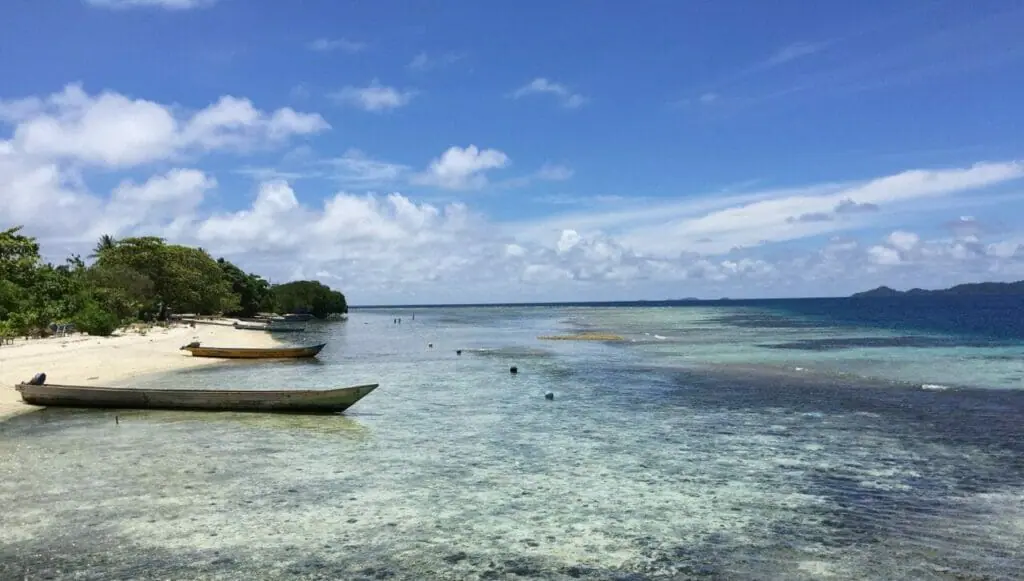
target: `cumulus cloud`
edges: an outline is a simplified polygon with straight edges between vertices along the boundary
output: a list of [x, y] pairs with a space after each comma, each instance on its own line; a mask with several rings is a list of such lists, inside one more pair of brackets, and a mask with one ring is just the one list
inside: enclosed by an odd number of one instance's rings
[[495, 149], [480, 149], [473, 145], [463, 148], [456, 146], [451, 147], [438, 158], [432, 161], [426, 171], [413, 177], [413, 184], [430, 185], [452, 190], [481, 188], [487, 184], [486, 171], [507, 167], [511, 161], [505, 153]]
[[339, 103], [357, 107], [369, 112], [382, 112], [403, 107], [409, 104], [417, 92], [410, 90], [401, 90], [394, 87], [381, 85], [375, 78], [369, 85], [362, 87], [348, 86], [330, 96]]
[[413, 71], [423, 72], [435, 69], [445, 68], [465, 58], [466, 54], [458, 52], [445, 52], [438, 55], [431, 56], [426, 52], [420, 52], [407, 64], [407, 68]]
[[143, 99], [134, 99], [110, 90], [91, 96], [78, 84], [69, 84], [61, 91], [47, 97], [0, 101], [0, 120], [15, 125], [9, 146], [14, 150], [27, 155], [50, 159], [65, 159], [113, 168], [121, 168], [172, 158], [182, 153], [232, 149], [243, 150], [284, 141], [293, 136], [309, 135], [329, 129], [327, 122], [318, 114], [299, 113], [288, 107], [269, 113], [256, 109], [249, 99], [226, 96], [191, 115], [181, 115], [174, 107]]
[[564, 108], [574, 109], [579, 107], [586, 103], [587, 99], [581, 94], [573, 92], [569, 88], [562, 84], [554, 82], [542, 77], [538, 77], [525, 85], [515, 90], [512, 94], [512, 98], [520, 98], [532, 95], [548, 94], [556, 97]]
[[[664, 202], [623, 198], [593, 210], [511, 222], [487, 216], [462, 203], [430, 203], [393, 189], [408, 181], [454, 190], [479, 188], [512, 162], [504, 152], [472, 145], [450, 147], [418, 174], [405, 166], [377, 160], [356, 149], [332, 159], [318, 160], [305, 148], [288, 157], [312, 164], [333, 182], [334, 191], [290, 172], [244, 167], [257, 180], [247, 198], [223, 209], [218, 172], [204, 165], [200, 153], [219, 151], [245, 152], [325, 128], [319, 116], [286, 110], [262, 112], [247, 100], [228, 96], [195, 113], [114, 93], [91, 95], [74, 86], [52, 96], [0, 102], [0, 114], [10, 132], [0, 134], [0, 217], [9, 225], [24, 224], [28, 233], [40, 237], [50, 257], [59, 261], [68, 252], [87, 253], [99, 235], [159, 235], [176, 242], [198, 245], [278, 281], [294, 277], [320, 277], [346, 291], [354, 303], [662, 298], [846, 293], [878, 285], [941, 286], [967, 280], [1024, 278], [1024, 232], [998, 237], [982, 228], [931, 238], [899, 221], [920, 218], [920, 201], [969, 197], [978, 190], [1024, 177], [1018, 162], [993, 162], [958, 168], [915, 170], [864, 181], [727, 195], [717, 193]], [[533, 179], [565, 180], [573, 173], [567, 166], [544, 165]], [[877, 237], [879, 218], [898, 223]], [[362, 194], [365, 189], [385, 187], [390, 194]]]

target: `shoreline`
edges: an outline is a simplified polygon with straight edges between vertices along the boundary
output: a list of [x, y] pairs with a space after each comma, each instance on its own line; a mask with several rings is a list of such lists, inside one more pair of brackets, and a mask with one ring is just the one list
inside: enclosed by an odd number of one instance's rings
[[23, 403], [14, 385], [31, 379], [36, 373], [45, 372], [49, 383], [83, 385], [107, 385], [135, 377], [223, 363], [222, 359], [194, 357], [178, 348], [195, 340], [210, 345], [240, 347], [271, 347], [283, 344], [269, 333], [235, 329], [229, 326], [199, 325], [193, 328], [183, 324], [165, 328], [155, 326], [144, 334], [133, 330], [110, 337], [95, 337], [84, 335], [27, 340], [0, 346], [0, 422], [11, 416], [42, 408]]

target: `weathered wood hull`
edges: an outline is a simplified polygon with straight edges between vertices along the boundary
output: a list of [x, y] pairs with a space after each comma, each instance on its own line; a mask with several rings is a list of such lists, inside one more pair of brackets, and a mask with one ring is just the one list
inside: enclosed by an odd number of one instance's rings
[[193, 346], [186, 346], [181, 348], [188, 351], [195, 357], [227, 358], [232, 359], [271, 359], [294, 358], [309, 358], [317, 356], [326, 344], [320, 344], [307, 347], [281, 348], [229, 348]]
[[39, 406], [78, 407], [116, 409], [139, 409], [303, 413], [335, 413], [344, 411], [377, 388], [379, 384], [371, 384], [328, 390], [207, 390], [143, 389], [56, 385], [35, 385], [23, 383], [15, 386], [26, 403]]
[[274, 332], [302, 332], [306, 331], [306, 324], [301, 322], [274, 321], [270, 321], [267, 326], [268, 330]]
[[268, 331], [269, 329], [268, 325], [261, 323], [235, 322], [234, 326], [236, 329], [245, 330]]

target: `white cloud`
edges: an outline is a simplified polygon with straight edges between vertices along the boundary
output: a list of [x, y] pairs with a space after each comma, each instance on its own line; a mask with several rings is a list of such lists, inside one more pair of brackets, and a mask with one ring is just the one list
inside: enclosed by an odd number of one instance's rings
[[914, 233], [902, 231], [893, 231], [887, 238], [887, 244], [898, 251], [907, 252], [914, 249], [920, 241], [920, 237]]
[[86, 4], [100, 8], [115, 9], [142, 8], [151, 7], [172, 10], [186, 10], [211, 6], [219, 0], [84, 0]]
[[418, 202], [402, 194], [356, 195], [342, 191], [327, 196], [323, 202], [303, 204], [289, 183], [277, 179], [260, 183], [246, 209], [230, 212], [203, 209], [216, 181], [199, 170], [176, 169], [140, 183], [125, 179], [108, 195], [91, 194], [73, 177], [50, 166], [12, 168], [10, 155], [0, 155], [0, 213], [28, 226], [29, 233], [43, 236], [44, 248], [87, 251], [99, 234], [156, 234], [180, 242], [199, 245], [279, 281], [295, 276], [318, 276], [345, 290], [356, 304], [402, 301], [406, 289], [425, 300], [472, 301], [484, 300], [658, 298], [683, 295], [740, 296], [804, 293], [834, 283], [841, 293], [909, 279], [919, 286], [956, 283], [963, 279], [1024, 277], [1024, 249], [1012, 240], [968, 241], [949, 239], [926, 240], [911, 232], [897, 230], [872, 245], [837, 238], [818, 251], [811, 249], [771, 259], [739, 253], [713, 257], [666, 246], [659, 254], [643, 253], [614, 235], [567, 228], [536, 238], [518, 236], [459, 203], [441, 205]]
[[[348, 293], [354, 304], [406, 302], [415, 294], [416, 302], [703, 297], [846, 293], [876, 286], [942, 286], [971, 280], [1024, 278], [1024, 233], [974, 227], [976, 220], [968, 216], [956, 222], [973, 228], [930, 239], [914, 226], [942, 224], [966, 212], [921, 215], [939, 200], [976, 200], [977, 190], [1024, 177], [1020, 162], [984, 163], [968, 167], [910, 171], [855, 183], [828, 183], [795, 189], [709, 195], [663, 202], [624, 197], [599, 209], [513, 223], [480, 214], [462, 203], [431, 204], [405, 194], [361, 195], [345, 189], [324, 194], [323, 183], [299, 182], [306, 174], [251, 166], [213, 171], [198, 154], [226, 150], [244, 152], [318, 127], [314, 117], [256, 110], [247, 100], [227, 97], [194, 114], [149, 101], [108, 94], [120, 107], [111, 107], [102, 96], [72, 90], [41, 98], [0, 102], [0, 116], [10, 124], [9, 133], [0, 133], [0, 221], [25, 225], [29, 234], [39, 236], [49, 257], [60, 261], [69, 252], [87, 253], [99, 235], [162, 235], [173, 241], [199, 245], [277, 281], [298, 276], [319, 276]], [[505, 152], [473, 146], [449, 148], [418, 175], [405, 166], [377, 160], [355, 149], [325, 163], [301, 146], [287, 156], [289, 167], [306, 167], [361, 191], [414, 181], [457, 190], [487, 186], [489, 174], [512, 164]], [[233, 170], [259, 179], [248, 201], [235, 200], [231, 210], [216, 206], [229, 192], [218, 192], [218, 177]], [[570, 177], [569, 168], [548, 164], [531, 174], [538, 180]], [[47, 127], [66, 141], [54, 142], [24, 128]], [[184, 153], [197, 154], [188, 165], [167, 163]], [[151, 174], [141, 164], [163, 161]], [[797, 219], [818, 212], [829, 220]], [[98, 180], [92, 165], [106, 170]], [[865, 236], [884, 227], [885, 236]]]
[[400, 108], [408, 105], [417, 93], [411, 90], [400, 90], [396, 88], [382, 85], [375, 78], [368, 86], [362, 87], [348, 86], [330, 96], [337, 102], [354, 106], [370, 112], [380, 112]]
[[548, 94], [556, 96], [563, 107], [571, 109], [578, 108], [587, 102], [587, 98], [580, 94], [572, 91], [564, 85], [554, 82], [542, 77], [538, 77], [525, 85], [519, 88], [512, 93], [513, 98], [520, 98], [531, 95], [544, 94]]
[[503, 168], [510, 164], [510, 158], [504, 153], [495, 149], [478, 149], [474, 144], [464, 148], [454, 146], [445, 151], [440, 157], [432, 161], [426, 171], [413, 177], [413, 184], [430, 185], [452, 190], [480, 188], [487, 184], [486, 171]]
[[1024, 164], [1017, 162], [980, 163], [968, 168], [936, 170], [914, 170], [865, 182], [850, 184], [826, 184], [809, 188], [763, 192], [730, 196], [711, 195], [660, 204], [651, 204], [641, 209], [624, 211], [616, 209], [592, 213], [556, 216], [518, 228], [536, 234], [572, 227], [581, 231], [601, 230], [611, 233], [632, 247], [656, 255], [663, 255], [671, 249], [683, 249], [704, 254], [725, 254], [736, 248], [759, 246], [768, 243], [799, 239], [863, 227], [885, 212], [868, 211], [844, 215], [842, 219], [821, 219], [799, 220], [800, 215], [820, 218], [826, 213], [833, 214], [847, 200], [889, 208], [894, 215], [902, 211], [918, 212], [920, 207], [909, 203], [926, 198], [936, 198], [957, 195], [1024, 177]]
[[883, 246], [873, 246], [868, 250], [871, 260], [877, 264], [884, 265], [896, 265], [902, 263], [902, 258], [899, 252], [895, 249]]
[[0, 102], [0, 119], [15, 125], [11, 142], [14, 149], [25, 154], [45, 158], [62, 159], [115, 168], [132, 166], [159, 160], [169, 159], [186, 152], [231, 149], [241, 150], [281, 142], [293, 136], [314, 134], [330, 127], [320, 115], [300, 113], [286, 107], [269, 113], [257, 110], [249, 100], [226, 96], [190, 116], [179, 115], [174, 107], [142, 99], [134, 99], [118, 93], [106, 91], [94, 96], [87, 94], [79, 84], [72, 84], [45, 98], [32, 98]]
[[764, 61], [760, 68], [772, 68], [817, 53], [827, 46], [823, 43], [797, 42], [784, 47], [779, 50]]
[[363, 42], [355, 41], [343, 38], [332, 39], [324, 38], [318, 38], [306, 44], [306, 48], [312, 51], [321, 52], [327, 52], [340, 51], [353, 54], [363, 51], [367, 48], [367, 44]]
[[566, 165], [560, 164], [545, 163], [536, 171], [526, 175], [510, 178], [502, 181], [495, 185], [504, 188], [519, 188], [528, 186], [538, 181], [565, 181], [571, 178], [574, 174], [574, 170]]
[[426, 52], [421, 51], [407, 64], [407, 68], [414, 71], [422, 72], [435, 69], [445, 68], [465, 58], [465, 53], [455, 52], [445, 52], [435, 56], [431, 56]]
[[331, 177], [341, 184], [356, 187], [378, 187], [389, 184], [393, 184], [406, 177], [410, 170], [409, 166], [372, 159], [360, 150], [354, 149], [348, 149], [342, 156], [324, 161], [333, 168]]
[[567, 166], [559, 164], [544, 164], [536, 174], [538, 179], [554, 181], [562, 181], [570, 179], [574, 175], [574, 171]]

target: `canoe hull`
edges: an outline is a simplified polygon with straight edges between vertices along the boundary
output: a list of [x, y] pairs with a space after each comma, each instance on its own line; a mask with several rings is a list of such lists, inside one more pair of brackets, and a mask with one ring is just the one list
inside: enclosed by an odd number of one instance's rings
[[307, 347], [283, 348], [229, 348], [193, 346], [186, 346], [181, 348], [188, 351], [195, 357], [203, 357], [237, 359], [272, 359], [295, 358], [307, 358], [316, 357], [326, 344], [320, 344]]
[[41, 406], [117, 409], [141, 409], [297, 413], [335, 413], [344, 411], [377, 388], [379, 384], [369, 384], [330, 390], [201, 390], [143, 389], [56, 385], [33, 385], [24, 383], [16, 386], [26, 404]]

